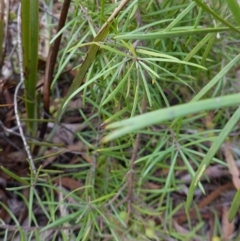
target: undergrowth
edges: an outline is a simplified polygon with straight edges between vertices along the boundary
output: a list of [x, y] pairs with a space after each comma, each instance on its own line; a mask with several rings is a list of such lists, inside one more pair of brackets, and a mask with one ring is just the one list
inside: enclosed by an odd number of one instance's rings
[[[31, 167], [22, 175], [3, 166], [2, 171], [14, 180], [14, 184], [7, 182], [6, 189], [26, 210], [25, 215], [14, 212], [6, 202], [0, 203], [11, 221], [7, 222], [2, 217], [2, 240], [23, 240], [188, 240], [213, 240], [224, 236], [218, 206], [199, 208], [198, 203], [203, 197], [203, 193], [209, 194], [216, 186], [225, 184], [229, 178], [222, 180], [204, 178], [204, 172], [211, 166], [227, 167], [222, 149], [227, 142], [231, 143], [234, 158], [239, 158], [238, 140], [240, 111], [239, 80], [236, 76], [236, 68], [239, 62], [239, 18], [229, 1], [209, 1], [209, 5], [203, 1], [173, 0], [155, 1], [133, 0], [128, 2], [110, 22], [106, 22], [120, 3], [116, 1], [71, 1], [67, 20], [62, 31], [63, 35], [51, 84], [51, 92], [49, 96], [51, 100], [49, 113], [45, 114], [45, 122], [53, 123], [53, 128], [46, 129], [42, 139], [38, 139], [37, 125], [40, 131], [42, 126], [45, 101], [40, 101], [42, 94], [36, 90], [29, 95], [25, 93], [26, 107], [30, 104], [27, 96], [33, 97], [30, 108], [37, 108], [30, 115], [28, 108], [26, 116], [20, 113], [21, 121], [26, 123], [25, 135], [31, 135], [34, 141], [27, 139], [34, 161], [36, 172]], [[59, 34], [52, 34], [56, 27], [56, 20], [44, 12], [50, 37], [44, 44], [53, 44]], [[53, 11], [54, 1], [45, 1], [44, 8]], [[56, 127], [62, 127], [57, 144], [53, 140], [56, 135]], [[228, 219], [234, 219], [238, 207], [232, 205], [233, 215]], [[83, 125], [74, 129], [73, 124]], [[71, 134], [65, 134], [69, 128]], [[78, 101], [77, 107], [72, 106]]]

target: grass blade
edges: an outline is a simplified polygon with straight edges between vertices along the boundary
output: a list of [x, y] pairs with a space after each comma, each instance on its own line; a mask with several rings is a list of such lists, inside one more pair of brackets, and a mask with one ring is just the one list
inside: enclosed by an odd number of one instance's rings
[[[38, 49], [39, 27], [39, 9], [38, 11], [39, 4], [38, 0], [32, 1], [27, 0], [23, 0], [22, 3], [21, 13], [22, 19], [22, 34], [23, 54], [24, 52], [23, 61], [25, 81], [25, 102], [27, 114], [27, 119], [36, 119], [36, 94], [35, 96], [37, 80], [38, 60]], [[27, 124], [29, 130], [32, 135], [36, 135], [37, 123], [32, 121], [28, 121]]]
[[[216, 137], [211, 147], [208, 151], [200, 165], [194, 177], [190, 186], [188, 195], [187, 197], [186, 208], [188, 211], [190, 207], [192, 202], [195, 189], [199, 182], [204, 172], [210, 163], [212, 159], [221, 146], [224, 141], [227, 137], [240, 118], [240, 107], [239, 107], [232, 116], [220, 133], [218, 137]], [[238, 97], [235, 98], [240, 98], [240, 96]]]
[[107, 129], [118, 128], [118, 129], [112, 132], [108, 135], [103, 138], [101, 142], [107, 142], [109, 141], [130, 133], [152, 125], [157, 124], [163, 121], [169, 120], [191, 114], [197, 113], [203, 111], [235, 105], [240, 104], [240, 94], [235, 94], [226, 96], [203, 100], [196, 102], [192, 102], [185, 104], [175, 106], [154, 111], [128, 119], [110, 124], [106, 126]]
[[[69, 102], [72, 97], [73, 94], [78, 88], [82, 82], [88, 70], [94, 61], [96, 55], [99, 48], [99, 46], [95, 44], [92, 44], [89, 48], [86, 57], [77, 74], [77, 75], [70, 86], [63, 102], [62, 110], [63, 109], [64, 109]], [[93, 42], [103, 42], [108, 35], [113, 19], [118, 15], [120, 11], [129, 1], [130, 0], [122, 0], [121, 2], [107, 21], [93, 40]], [[60, 117], [61, 113], [61, 109], [59, 113], [58, 112], [58, 117]]]
[[130, 34], [120, 35], [116, 36], [115, 39], [132, 39], [137, 40], [135, 39], [142, 40], [147, 40], [160, 39], [178, 37], [189, 36], [199, 34], [205, 34], [217, 32], [223, 32], [229, 30], [229, 28], [228, 27], [210, 28], [199, 28], [189, 27], [187, 28], [176, 28], [172, 30], [169, 32], [161, 31], [153, 33], [145, 33], [143, 32], [135, 34], [129, 33]]
[[234, 197], [233, 201], [230, 208], [228, 218], [229, 222], [232, 222], [234, 219], [238, 211], [240, 206], [240, 201], [239, 203], [240, 197], [240, 190], [238, 190]]
[[[212, 15], [215, 19], [223, 23], [224, 25], [229, 27], [229, 29], [231, 29], [236, 32], [240, 33], [240, 30], [237, 28], [236, 28], [231, 24], [220, 16], [215, 12], [212, 10], [205, 4], [202, 1], [198, 0], [194, 0], [195, 2], [207, 12]], [[231, 2], [236, 2], [235, 0], [231, 0]]]
[[239, 5], [236, 0], [228, 0], [226, 1], [228, 5], [228, 6], [232, 13], [235, 18], [235, 19], [239, 26], [240, 26], [240, 9]]
[[23, 179], [14, 173], [10, 171], [2, 166], [1, 167], [1, 168], [3, 171], [4, 172], [9, 176], [21, 183], [25, 185], [30, 185], [27, 181]]

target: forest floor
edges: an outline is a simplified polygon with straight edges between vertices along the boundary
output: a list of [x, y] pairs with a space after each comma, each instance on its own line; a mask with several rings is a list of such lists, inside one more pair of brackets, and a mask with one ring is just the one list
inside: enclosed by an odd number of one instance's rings
[[[21, 72], [18, 59], [18, 0], [2, 1], [5, 7], [1, 18], [4, 22], [4, 33], [1, 64], [0, 95], [0, 234], [1, 240], [142, 240], [162, 240], [166, 241], [185, 240], [194, 241], [207, 240], [211, 241], [232, 240], [239, 240], [240, 213], [236, 211], [236, 216], [229, 220], [233, 199], [240, 186], [240, 151], [239, 147], [240, 131], [238, 122], [212, 159], [193, 195], [194, 203], [187, 212], [185, 208], [190, 186], [198, 167], [220, 132], [232, 115], [234, 107], [217, 109], [190, 115], [178, 122], [183, 128], [172, 128], [172, 121], [165, 121], [141, 132], [105, 144], [102, 140], [109, 131], [105, 128], [106, 122], [110, 123], [123, 118], [152, 111], [164, 107], [179, 105], [191, 100], [200, 89], [216, 74], [233, 59], [234, 54], [239, 52], [239, 42], [235, 36], [222, 34], [218, 37], [207, 62], [209, 70], [199, 75], [202, 81], [192, 81], [187, 68], [185, 76], [191, 80], [185, 84], [171, 82], [163, 75], [164, 83], [162, 89], [162, 98], [149, 83], [152, 100], [140, 90], [139, 100], [135, 105], [137, 88], [130, 90], [130, 80], [125, 82], [127, 86], [122, 93], [128, 97], [111, 97], [118, 85], [113, 80], [123, 73], [116, 71], [98, 77], [103, 81], [89, 88], [86, 80], [81, 84], [88, 87], [69, 101], [60, 123], [56, 123], [56, 113], [68, 91], [70, 84], [77, 75], [78, 67], [83, 61], [89, 45], [81, 44], [81, 52], [72, 53], [70, 47], [78, 43], [79, 34], [84, 40], [85, 26], [74, 38], [74, 19], [79, 16], [75, 13], [76, 0], [70, 7], [70, 16], [62, 38], [55, 70], [52, 92], [50, 96], [50, 111], [47, 128], [43, 138], [39, 138], [43, 120], [43, 102], [45, 74], [51, 45], [50, 40], [56, 34], [63, 1], [40, 1], [39, 15], [40, 25], [37, 95], [40, 117], [38, 131], [34, 137], [26, 127], [27, 115], [24, 103], [24, 86], [19, 90], [17, 104], [14, 100], [14, 96]], [[240, 66], [235, 65], [233, 69], [223, 77], [219, 88], [222, 95], [230, 93], [239, 93]], [[87, 7], [90, 1], [84, 1], [78, 11], [83, 15], [79, 25], [87, 19], [87, 28], [98, 30], [94, 11], [90, 11]], [[16, 121], [14, 108], [17, 105], [23, 131], [33, 157], [37, 172], [33, 174], [29, 162], [29, 157]], [[93, 65], [96, 72], [105, 68], [108, 63], [116, 64], [111, 56], [107, 60], [99, 54], [98, 59]], [[109, 46], [118, 48], [113, 41], [109, 40]], [[148, 46], [143, 40], [137, 47]], [[143, 47], [137, 54], [148, 53]], [[139, 16], [136, 11], [136, 22], [140, 24]], [[126, 61], [127, 70], [132, 68]], [[165, 1], [151, 1], [159, 4]], [[170, 69], [172, 62], [166, 64]], [[105, 0], [95, 3], [104, 4]], [[105, 81], [109, 81], [109, 85], [104, 85]], [[134, 112], [129, 106], [135, 106]], [[191, 84], [196, 92], [190, 89]], [[89, 68], [89, 76], [93, 69]], [[140, 71], [140, 75], [147, 75]]]

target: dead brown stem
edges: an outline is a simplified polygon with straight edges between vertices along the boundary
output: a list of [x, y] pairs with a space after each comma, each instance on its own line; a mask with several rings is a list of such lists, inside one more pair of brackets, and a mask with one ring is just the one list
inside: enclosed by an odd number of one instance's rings
[[[45, 75], [43, 89], [44, 109], [44, 119], [48, 119], [49, 114], [50, 96], [50, 87], [52, 83], [54, 70], [59, 49], [62, 35], [61, 33], [56, 39], [52, 47], [50, 48], [49, 53], [47, 59], [45, 71]], [[71, 0], [64, 0], [64, 1], [59, 21], [57, 31], [58, 32], [64, 27], [68, 12], [70, 5]], [[46, 131], [48, 122], [46, 121], [44, 122], [43, 122], [39, 137], [41, 138], [39, 139], [43, 139]]]

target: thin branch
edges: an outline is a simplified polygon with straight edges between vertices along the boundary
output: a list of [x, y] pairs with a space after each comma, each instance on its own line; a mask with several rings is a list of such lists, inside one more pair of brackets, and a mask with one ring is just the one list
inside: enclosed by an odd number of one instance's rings
[[118, 16], [119, 12], [123, 9], [128, 2], [130, 2], [130, 0], [122, 0], [117, 8], [115, 8], [113, 12], [110, 17], [109, 17], [107, 21], [102, 27], [100, 31], [105, 28], [107, 24], [108, 24], [114, 19]]
[[[137, 154], [140, 147], [141, 135], [142, 134], [138, 133], [135, 140], [134, 147], [131, 158], [130, 163], [130, 170], [128, 176], [128, 182], [127, 180], [128, 185], [128, 189], [126, 198], [127, 200], [127, 205], [128, 209], [127, 216], [127, 221], [129, 220], [131, 212], [131, 207], [133, 192], [134, 174], [134, 170], [135, 162], [137, 158]], [[144, 95], [142, 102], [141, 114], [145, 113], [146, 109], [146, 104], [147, 102], [145, 97]]]

